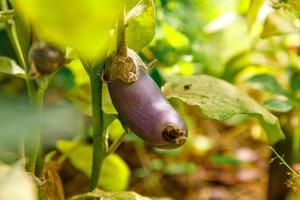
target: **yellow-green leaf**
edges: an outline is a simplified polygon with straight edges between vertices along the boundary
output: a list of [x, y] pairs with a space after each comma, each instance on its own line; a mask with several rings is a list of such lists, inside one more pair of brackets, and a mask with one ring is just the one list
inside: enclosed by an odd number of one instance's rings
[[[143, 6], [145, 7], [144, 11], [138, 16], [128, 22], [128, 25], [126, 34], [127, 42], [129, 47], [137, 52], [141, 50], [151, 42], [155, 34], [156, 20], [156, 15], [155, 8], [153, 0], [143, 0], [139, 2], [139, 0], [129, 0], [127, 1], [126, 2], [126, 6], [127, 10], [128, 10], [134, 7], [132, 6], [136, 6], [143, 10]], [[130, 13], [128, 14], [133, 14], [129, 12], [133, 12], [137, 10], [133, 10], [128, 12]]]
[[175, 77], [169, 78], [163, 88], [164, 94], [169, 98], [173, 97], [178, 98], [190, 105], [195, 105], [199, 107], [203, 116], [203, 117], [220, 121], [226, 120], [236, 115], [243, 114], [257, 118], [261, 125], [266, 131], [268, 138], [271, 143], [274, 143], [284, 138], [284, 136], [282, 132], [277, 118], [245, 93], [233, 85], [220, 79], [205, 75], [198, 75], [200, 76], [180, 77]]
[[38, 35], [42, 37], [43, 39], [61, 46], [67, 46], [72, 48], [84, 56], [90, 58], [97, 58], [102, 56], [106, 53], [110, 36], [110, 30], [113, 28], [121, 10], [123, 4], [123, 0], [104, 0], [100, 1], [96, 0], [78, 0], [74, 1], [70, 0], [54, 0], [50, 1], [40, 0], [13, 0], [15, 5], [24, 17], [28, 18], [34, 27]]
[[[105, 158], [103, 162], [99, 180], [98, 185], [102, 188], [109, 191], [118, 191], [125, 190], [128, 186], [130, 174], [129, 168], [122, 158], [116, 154], [111, 154]], [[91, 173], [92, 149], [91, 145], [70, 141], [64, 141], [62, 140], [57, 142], [56, 146], [58, 150], [65, 154], [73, 165], [75, 167], [84, 173], [89, 177]]]

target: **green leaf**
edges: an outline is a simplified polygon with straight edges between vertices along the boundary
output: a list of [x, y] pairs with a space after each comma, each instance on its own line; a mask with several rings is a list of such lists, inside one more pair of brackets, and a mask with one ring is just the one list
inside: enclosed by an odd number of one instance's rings
[[70, 200], [84, 200], [88, 199], [92, 197], [93, 198], [104, 200], [151, 200], [150, 198], [142, 196], [134, 192], [129, 191], [119, 192], [105, 192], [98, 189], [96, 189], [92, 192], [91, 192], [74, 196], [69, 199]]
[[178, 31], [170, 25], [166, 23], [162, 23], [162, 29], [163, 35], [165, 35], [166, 42], [172, 47], [175, 49], [180, 50], [184, 50], [188, 48], [189, 46], [189, 39], [182, 33]]
[[195, 105], [199, 107], [202, 114], [205, 118], [221, 121], [227, 120], [236, 115], [246, 114], [257, 118], [266, 132], [270, 142], [274, 143], [284, 138], [284, 136], [279, 125], [278, 119], [245, 93], [236, 87], [220, 79], [205, 75], [199, 75], [201, 76], [179, 77], [174, 77], [168, 78], [167, 83], [163, 86], [163, 91], [167, 98], [178, 98], [190, 105]]
[[[111, 154], [105, 158], [102, 165], [102, 168], [98, 185], [102, 188], [109, 191], [117, 191], [124, 190], [128, 187], [130, 175], [130, 171], [128, 166], [123, 160], [123, 159], [116, 154]], [[65, 154], [70, 161], [73, 165], [75, 167], [84, 173], [89, 177], [91, 173], [92, 149], [92, 145], [83, 144], [78, 142], [68, 141], [64, 141], [62, 140], [57, 142], [56, 146], [58, 150]]]
[[10, 10], [6, 11], [0, 11], [0, 23], [3, 22], [1, 23], [6, 23], [6, 22], [14, 17], [14, 12], [13, 10]]
[[130, 0], [126, 1], [126, 8], [130, 9], [133, 5], [137, 6], [131, 11], [127, 14], [127, 17], [131, 15], [132, 16], [134, 12], [140, 12], [137, 10], [140, 10], [144, 8], [142, 7], [146, 7], [144, 12], [138, 16], [128, 22], [128, 26], [126, 30], [126, 35], [127, 41], [129, 48], [130, 48], [138, 52], [141, 50], [151, 42], [155, 34], [156, 22], [156, 17], [155, 6], [153, 0], [142, 0], [137, 4], [138, 0]]
[[249, 31], [256, 20], [258, 14], [260, 9], [265, 1], [266, 0], [251, 0], [251, 2], [248, 10], [247, 17], [247, 21], [249, 29]]
[[277, 112], [284, 112], [282, 113], [290, 111], [293, 107], [292, 103], [290, 101], [277, 99], [269, 99], [264, 102], [264, 106], [269, 110]]
[[255, 84], [258, 88], [259, 89], [263, 91], [269, 92], [273, 94], [275, 94], [287, 96], [289, 95], [287, 91], [281, 87], [277, 81], [272, 75], [268, 74], [259, 74], [250, 78], [248, 81]]
[[105, 56], [109, 44], [110, 36], [110, 30], [114, 27], [120, 12], [123, 5], [123, 0], [104, 0], [100, 1], [96, 0], [75, 0], [77, 1], [69, 0], [52, 0], [51, 2], [38, 0], [13, 0], [14, 4], [18, 11], [20, 11], [23, 17], [29, 20], [33, 26], [37, 34], [46, 41], [63, 47], [67, 46], [72, 48], [83, 56], [91, 59], [98, 58]]
[[270, 14], [269, 14], [265, 21], [262, 33], [261, 32], [261, 37], [264, 38], [281, 35], [293, 34], [298, 33], [298, 28], [295, 26], [294, 21], [294, 20], [296, 20], [286, 13], [282, 11], [277, 11]]
[[12, 75], [23, 78], [25, 78], [25, 72], [20, 66], [19, 67], [15, 61], [7, 57], [0, 56], [0, 72]]
[[237, 165], [241, 163], [242, 162], [238, 159], [232, 156], [226, 155], [222, 155], [218, 154], [220, 155], [215, 155], [211, 158], [213, 163], [217, 165]]

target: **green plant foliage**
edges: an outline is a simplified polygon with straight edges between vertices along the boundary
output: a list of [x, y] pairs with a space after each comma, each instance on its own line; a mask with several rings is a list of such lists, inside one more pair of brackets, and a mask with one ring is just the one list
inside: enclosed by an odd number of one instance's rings
[[179, 77], [173, 77], [169, 78], [163, 88], [164, 94], [169, 98], [178, 98], [190, 105], [195, 105], [199, 106], [201, 113], [205, 118], [223, 121], [239, 114], [246, 114], [257, 118], [266, 132], [271, 143], [274, 143], [285, 137], [282, 132], [277, 118], [261, 106], [245, 93], [236, 87], [222, 80], [206, 75], [199, 75], [201, 76]]
[[189, 39], [183, 34], [178, 31], [174, 28], [168, 24], [167, 23], [163, 23], [161, 24], [162, 28], [162, 33], [167, 36], [165, 39], [168, 44], [175, 49], [180, 50], [184, 50], [189, 47]]
[[269, 110], [277, 112], [286, 112], [290, 111], [293, 107], [292, 103], [287, 100], [273, 99], [269, 99], [264, 102], [264, 106]]
[[141, 50], [151, 42], [155, 34], [156, 22], [156, 17], [155, 6], [153, 0], [143, 0], [139, 2], [139, 0], [127, 0], [126, 3], [126, 7], [128, 11], [130, 9], [137, 5], [138, 6], [143, 7], [144, 5], [145, 9], [144, 12], [130, 21], [126, 30], [126, 35], [127, 41], [129, 48], [130, 48], [138, 52]]
[[15, 61], [7, 57], [4, 57], [0, 56], [0, 72], [16, 76], [18, 77], [25, 78], [25, 72], [20, 66], [19, 67]]
[[222, 155], [216, 154], [218, 155], [213, 155], [211, 159], [214, 164], [219, 165], [237, 165], [243, 162], [238, 159], [232, 156], [226, 155]]
[[5, 23], [10, 19], [12, 19], [14, 16], [14, 12], [11, 10], [7, 11], [0, 11], [0, 22]]
[[[104, 159], [98, 185], [102, 188], [109, 191], [116, 191], [125, 190], [129, 184], [130, 171], [126, 163], [116, 154], [111, 154]], [[90, 176], [91, 171], [92, 151], [92, 146], [90, 145], [69, 141], [64, 141], [62, 140], [57, 142], [57, 149], [66, 155], [67, 157], [74, 166], [75, 167], [80, 170], [88, 176]]]
[[260, 9], [265, 2], [265, 0], [251, 0], [251, 1], [247, 14], [247, 21], [249, 28], [250, 30], [252, 26], [256, 20], [258, 14]]
[[277, 11], [270, 14], [269, 15], [266, 20], [264, 24], [262, 34], [261, 32], [261, 37], [264, 38], [275, 36], [282, 35], [294, 34], [298, 32], [298, 28], [295, 24], [293, 19], [291, 16], [284, 12]]
[[37, 0], [13, 0], [15, 5], [25, 19], [28, 18], [38, 34], [44, 39], [63, 47], [66, 46], [71, 47], [82, 55], [91, 58], [98, 58], [106, 54], [110, 38], [110, 31], [115, 25], [116, 19], [118, 18], [122, 5], [123, 5], [121, 0], [104, 0], [100, 2], [96, 0], [85, 1], [81, 0], [74, 1], [70, 0], [54, 0], [50, 2]]
[[250, 82], [256, 84], [259, 89], [264, 91], [269, 92], [273, 94], [275, 94], [287, 96], [289, 95], [288, 91], [287, 91], [280, 86], [278, 82], [272, 75], [268, 74], [259, 74], [254, 76], [249, 79]]

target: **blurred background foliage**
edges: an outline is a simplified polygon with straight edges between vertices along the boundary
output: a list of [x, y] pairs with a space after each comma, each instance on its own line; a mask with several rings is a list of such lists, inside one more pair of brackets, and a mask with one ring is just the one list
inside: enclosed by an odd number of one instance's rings
[[[212, 75], [232, 83], [245, 91], [260, 103], [277, 115], [289, 143], [275, 146], [280, 154], [285, 154], [288, 164], [296, 168], [299, 161], [300, 143], [300, 98], [300, 39], [299, 28], [300, 4], [298, 0], [154, 0], [157, 22], [149, 22], [143, 30], [152, 30], [152, 25], [157, 26], [154, 38], [148, 46], [143, 49], [129, 40], [129, 44], [138, 51], [146, 63], [158, 59], [157, 66], [151, 71], [151, 75], [158, 85], [162, 86], [168, 77], [174, 75], [186, 76], [202, 74]], [[107, 158], [99, 186], [109, 191], [133, 190], [141, 194], [151, 196], [164, 196], [176, 199], [197, 199], [201, 200], [218, 199], [266, 199], [267, 194], [271, 200], [285, 199], [287, 185], [294, 190], [290, 191], [287, 199], [291, 200], [299, 198], [298, 180], [290, 177], [276, 179], [275, 172], [268, 168], [271, 151], [266, 148], [268, 144], [262, 130], [257, 122], [244, 116], [237, 116], [222, 123], [211, 120], [203, 119], [197, 107], [188, 106], [172, 98], [171, 103], [181, 112], [189, 127], [189, 141], [179, 149], [165, 151], [150, 147], [132, 134], [127, 135], [124, 142], [116, 152]], [[91, 159], [91, 104], [89, 78], [82, 66], [77, 54], [67, 49], [67, 55], [74, 60], [55, 74], [46, 93], [43, 135], [46, 158], [58, 158], [63, 164], [60, 173], [66, 196], [70, 197], [81, 192], [86, 192]], [[26, 86], [23, 80], [0, 72], [0, 159], [5, 163], [10, 164], [16, 161], [16, 141], [23, 136], [18, 133], [26, 129], [30, 130], [36, 119], [26, 113]], [[113, 42], [109, 36], [109, 20], [113, 20], [117, 16], [115, 12], [104, 12], [99, 21], [107, 22], [105, 29], [95, 28], [93, 23], [70, 29], [70, 33], [59, 39], [63, 45], [75, 45], [77, 53], [94, 57], [105, 55], [107, 46]], [[63, 25], [73, 19], [73, 11], [64, 16], [65, 21], [57, 28], [56, 24], [52, 25], [47, 17], [53, 14], [42, 13], [45, 17], [36, 22], [43, 35], [51, 33], [51, 38], [57, 39], [56, 30], [67, 28]], [[6, 56], [16, 60], [16, 56], [10, 43], [4, 25], [0, 23], [0, 56]], [[113, 122], [108, 126], [107, 133], [110, 144], [122, 136], [124, 131], [120, 122], [112, 117]], [[107, 89], [104, 85], [104, 112], [108, 114], [116, 114], [109, 97]], [[94, 9], [97, 14], [112, 8], [102, 7], [95, 3]], [[45, 5], [28, 2], [27, 7], [34, 5], [36, 10], [40, 12]], [[139, 37], [134, 30], [141, 25], [137, 22], [134, 27], [130, 29], [131, 37]], [[268, 176], [270, 181], [281, 182], [281, 187], [268, 182]], [[29, 17], [35, 18], [40, 13], [34, 11]], [[274, 199], [270, 191], [280, 192]], [[286, 175], [286, 171], [279, 167], [276, 172], [281, 171]], [[63, 10], [68, 10], [66, 3], [65, 7], [57, 6]], [[131, 6], [138, 1], [128, 1]], [[154, 11], [149, 9], [150, 15], [155, 15]], [[85, 8], [88, 12], [94, 6]], [[293, 180], [286, 185], [286, 180]], [[111, 18], [107, 21], [107, 13]], [[93, 14], [86, 17], [94, 18]]]

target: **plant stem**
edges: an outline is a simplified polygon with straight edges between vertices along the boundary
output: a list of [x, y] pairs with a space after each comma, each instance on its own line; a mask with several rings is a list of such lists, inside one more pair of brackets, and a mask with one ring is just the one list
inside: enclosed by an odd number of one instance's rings
[[294, 132], [293, 136], [292, 147], [292, 163], [294, 163], [298, 162], [300, 158], [299, 159], [300, 153], [300, 122], [300, 108], [297, 107], [295, 110], [297, 122]]
[[[38, 90], [35, 84], [34, 80], [31, 79], [29, 75], [29, 66], [25, 58], [27, 57], [23, 53], [18, 36], [16, 29], [15, 20], [9, 20], [6, 24], [6, 31], [13, 47], [17, 56], [18, 61], [21, 66], [26, 72], [26, 83], [28, 94], [30, 104], [32, 111], [37, 115], [37, 119], [41, 118], [43, 103], [44, 89]], [[37, 124], [33, 133], [27, 134], [25, 140], [28, 141], [26, 145], [27, 149], [26, 149], [28, 153], [26, 163], [27, 161], [26, 170], [32, 173], [35, 173], [36, 164], [40, 150], [40, 144], [41, 124], [38, 119]], [[20, 141], [19, 148], [19, 155], [24, 156], [24, 139], [25, 138], [21, 137], [22, 141]], [[7, 0], [1, 0], [1, 10], [7, 11], [8, 9]]]
[[102, 83], [101, 79], [100, 72], [102, 65], [95, 65], [91, 70], [90, 77], [91, 89], [92, 105], [92, 109], [93, 137], [93, 149], [92, 168], [89, 186], [89, 190], [92, 191], [96, 188], [99, 180], [101, 169], [102, 163], [105, 157], [106, 150], [105, 143], [105, 136], [103, 128], [103, 122], [102, 99]]
[[123, 141], [123, 140], [127, 134], [126, 132], [123, 132], [121, 136], [116, 140], [112, 143], [106, 153], [106, 156], [110, 155], [110, 154], [115, 152]]
[[125, 6], [123, 10], [121, 13], [118, 21], [117, 32], [117, 54], [121, 56], [127, 56], [127, 49], [126, 34], [125, 17]]

